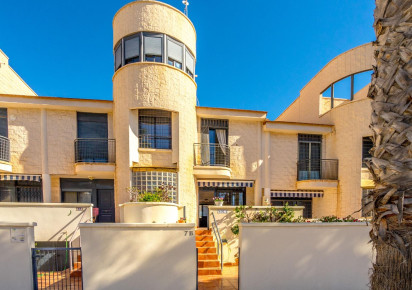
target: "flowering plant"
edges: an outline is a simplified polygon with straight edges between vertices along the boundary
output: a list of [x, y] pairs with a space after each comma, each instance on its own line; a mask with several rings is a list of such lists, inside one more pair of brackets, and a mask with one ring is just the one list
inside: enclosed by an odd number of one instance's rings
[[213, 201], [216, 202], [224, 201], [224, 198], [222, 197], [215, 197], [214, 196]]

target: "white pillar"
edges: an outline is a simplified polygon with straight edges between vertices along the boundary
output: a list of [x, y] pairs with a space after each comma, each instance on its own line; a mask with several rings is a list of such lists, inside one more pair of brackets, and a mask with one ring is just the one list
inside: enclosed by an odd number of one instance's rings
[[42, 176], [43, 198], [43, 202], [48, 203], [52, 202], [51, 197], [51, 180], [49, 172], [48, 161], [48, 153], [47, 130], [47, 112], [45, 108], [41, 109], [41, 145], [42, 167]]
[[257, 137], [258, 144], [257, 149], [258, 147], [258, 152], [257, 157], [258, 155], [257, 166], [257, 178], [255, 183], [254, 198], [254, 205], [257, 206], [261, 205], [261, 201], [263, 181], [263, 169], [262, 171], [263, 163], [262, 157], [263, 147], [262, 136], [263, 124], [260, 122], [257, 123], [258, 133], [258, 139]]

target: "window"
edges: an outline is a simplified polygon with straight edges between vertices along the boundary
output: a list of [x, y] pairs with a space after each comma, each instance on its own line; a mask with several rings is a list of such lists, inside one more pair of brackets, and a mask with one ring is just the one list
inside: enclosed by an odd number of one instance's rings
[[183, 46], [179, 43], [169, 38], [168, 39], [167, 43], [168, 59], [168, 64], [180, 69], [182, 69], [183, 57]]
[[372, 158], [370, 151], [371, 150], [373, 146], [373, 142], [371, 137], [363, 137], [362, 140], [362, 167], [367, 167], [365, 162], [366, 160], [367, 159]]
[[170, 149], [171, 149], [171, 113], [167, 111], [159, 110], [144, 109], [140, 109], [138, 113], [139, 115], [139, 144], [140, 148]]
[[322, 137], [321, 135], [299, 134], [298, 137], [298, 159], [299, 157], [298, 166], [298, 180], [321, 179], [321, 155]]
[[312, 217], [312, 199], [303, 199], [283, 198], [273, 198], [272, 196], [271, 201], [271, 205], [274, 206], [282, 206], [282, 207], [286, 205], [286, 203], [290, 206], [304, 206], [303, 213], [303, 218], [307, 218], [311, 219]]
[[66, 203], [92, 203], [92, 193], [89, 191], [76, 192], [72, 191], [64, 191], [63, 194], [63, 202]]
[[26, 181], [20, 180], [22, 181], [0, 181], [0, 202], [43, 202], [42, 186], [42, 182], [30, 181]]
[[371, 70], [366, 71], [350, 75], [329, 85], [321, 94], [321, 97], [326, 98], [331, 98], [329, 104], [331, 109], [349, 100], [353, 100], [357, 97], [357, 93], [363, 89], [370, 84], [371, 78]]
[[201, 161], [201, 165], [212, 166], [230, 166], [230, 150], [228, 144], [228, 120], [222, 119], [209, 119], [201, 118], [201, 142], [200, 147]]
[[132, 176], [132, 186], [137, 188], [142, 191], [150, 192], [154, 192], [158, 188], [163, 185], [168, 185], [173, 187], [170, 193], [170, 197], [172, 198], [172, 202], [177, 203], [177, 173], [170, 171], [133, 171]]
[[[77, 136], [78, 138], [75, 142], [75, 162], [98, 162], [107, 163], [114, 155], [114, 147], [113, 142], [109, 142], [108, 133], [107, 114], [77, 112]], [[110, 150], [110, 157], [109, 154], [109, 146]]]
[[140, 39], [139, 35], [134, 35], [134, 36], [126, 38], [124, 42], [125, 48], [125, 64], [133, 63], [139, 61], [140, 51]]
[[194, 75], [194, 58], [190, 52], [186, 50], [185, 57], [186, 55], [186, 73], [188, 73], [193, 79]]
[[7, 108], [0, 108], [0, 136], [6, 137], [7, 139], [8, 135], [8, 125], [7, 112]]
[[184, 44], [164, 34], [160, 34], [145, 32], [141, 32], [121, 39], [118, 44], [114, 49], [115, 71], [124, 65], [137, 62], [151, 62], [166, 63], [184, 71], [190, 75], [193, 79], [195, 70], [195, 57], [185, 48]]
[[162, 52], [163, 48], [162, 44], [163, 40], [163, 35], [158, 35], [152, 34], [150, 35], [145, 35], [144, 38], [144, 51], [145, 61], [152, 62], [162, 62]]
[[115, 49], [115, 71], [121, 67], [122, 65], [122, 46], [120, 42], [117, 47]]

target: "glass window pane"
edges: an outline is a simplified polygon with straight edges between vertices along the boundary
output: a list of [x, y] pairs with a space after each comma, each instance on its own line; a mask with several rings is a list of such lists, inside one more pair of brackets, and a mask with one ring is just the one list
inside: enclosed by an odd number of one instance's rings
[[122, 61], [122, 51], [121, 53], [122, 46], [120, 43], [117, 48], [115, 50], [115, 70], [116, 70], [121, 67]]
[[78, 197], [78, 202], [81, 203], [92, 203], [92, 201], [91, 196], [92, 196], [91, 192], [79, 192]]
[[140, 47], [140, 39], [138, 35], [131, 38], [125, 39], [124, 43], [125, 45], [125, 60], [126, 60], [138, 57], [140, 55], [139, 51]]
[[[148, 35], [144, 36], [144, 50], [145, 56], [157, 56], [161, 57], [162, 55], [162, 37], [160, 36], [153, 36], [155, 35], [147, 36]], [[148, 62], [147, 58], [146, 59]], [[153, 61], [155, 60], [150, 60]]]
[[67, 191], [63, 193], [63, 198], [64, 198], [63, 202], [66, 203], [77, 203], [77, 192], [69, 192]]
[[334, 102], [334, 107], [335, 107], [340, 104], [338, 99], [350, 100], [351, 98], [351, 77], [349, 76], [333, 84], [333, 88]]
[[183, 46], [178, 44], [174, 41], [170, 39], [168, 39], [167, 44], [168, 53], [168, 57], [181, 63], [183, 62]]
[[186, 49], [186, 72], [190, 73], [191, 76], [193, 76], [194, 72], [194, 58]]
[[7, 112], [7, 108], [0, 108], [0, 136], [7, 137], [8, 137], [8, 125]]
[[354, 75], [354, 98], [358, 97], [355, 95], [361, 90], [370, 84], [372, 75], [372, 70], [360, 73]]
[[77, 120], [78, 138], [108, 138], [108, 133], [107, 114], [93, 113], [85, 113], [77, 112]]

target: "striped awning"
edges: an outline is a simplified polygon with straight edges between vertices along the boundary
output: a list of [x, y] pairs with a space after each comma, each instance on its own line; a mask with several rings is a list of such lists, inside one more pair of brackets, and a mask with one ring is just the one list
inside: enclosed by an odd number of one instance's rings
[[272, 190], [271, 193], [271, 197], [284, 198], [306, 198], [323, 197], [324, 195], [323, 191], [319, 191], [299, 190]]
[[32, 181], [41, 182], [41, 175], [34, 175], [16, 174], [12, 174], [10, 175], [0, 175], [0, 180], [3, 181]]
[[218, 180], [203, 180], [197, 182], [199, 187], [253, 187], [254, 181], [234, 181], [230, 180], [226, 181]]

